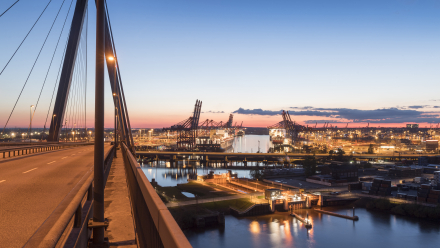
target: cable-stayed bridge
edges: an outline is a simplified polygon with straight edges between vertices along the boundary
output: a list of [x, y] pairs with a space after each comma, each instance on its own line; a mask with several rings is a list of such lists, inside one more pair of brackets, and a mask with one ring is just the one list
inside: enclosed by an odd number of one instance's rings
[[[3, 1], [0, 7], [0, 28], [8, 29], [11, 20], [23, 19], [25, 10], [35, 17], [25, 30], [14, 30], [9, 36], [14, 36], [14, 42], [7, 42], [8, 35], [3, 35], [1, 39], [7, 49], [0, 50], [0, 82], [3, 88], [12, 83], [19, 90], [7, 92], [7, 100], [3, 102], [0, 120], [2, 124], [0, 138], [7, 142], [0, 142], [0, 247], [108, 247], [112, 242], [105, 230], [110, 229], [113, 237], [118, 235], [118, 225], [131, 222], [131, 239], [112, 244], [143, 247], [190, 247], [189, 243], [169, 212], [143, 173], [135, 159], [135, 151], [120, 67], [107, 4], [105, 0], [52, 0], [33, 2], [23, 0]], [[104, 78], [108, 78], [114, 110], [114, 143], [104, 143]], [[112, 194], [116, 188], [107, 189], [120, 181], [126, 185], [121, 192], [126, 194], [130, 202], [123, 203]], [[90, 109], [94, 110], [94, 128], [88, 128], [87, 115]], [[87, 101], [90, 84], [94, 85], [94, 105]], [[32, 129], [38, 119], [44, 130], [37, 133]], [[95, 71], [87, 68], [91, 60], [95, 61]], [[23, 111], [23, 106], [31, 99], [36, 100]], [[96, 24], [96, 34], [89, 33], [89, 28]], [[125, 209], [128, 215], [121, 214], [114, 207]], [[97, 44], [90, 44], [89, 39], [94, 36]], [[89, 22], [89, 17], [96, 17], [96, 23]], [[95, 81], [88, 80], [89, 75], [94, 75]], [[24, 34], [18, 40], [15, 34]], [[16, 142], [19, 136], [24, 142]], [[17, 125], [21, 127], [20, 131], [15, 130]], [[95, 54], [91, 55], [89, 50], [94, 50]]]

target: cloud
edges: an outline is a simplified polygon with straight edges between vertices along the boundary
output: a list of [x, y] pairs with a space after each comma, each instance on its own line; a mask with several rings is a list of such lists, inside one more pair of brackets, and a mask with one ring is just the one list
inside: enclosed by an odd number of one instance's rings
[[208, 111], [206, 112], [201, 112], [204, 113], [215, 113], [213, 114], [226, 113], [223, 111]]
[[[386, 108], [369, 110], [365, 110], [345, 108], [309, 108], [305, 110], [298, 110], [289, 111], [290, 116], [313, 116], [330, 118], [334, 118], [334, 120], [324, 120], [321, 122], [352, 122], [357, 123], [361, 122], [382, 123], [426, 122], [431, 123], [435, 123], [440, 122], [440, 112], [426, 112], [418, 110], [425, 107], [421, 106], [410, 106], [412, 109]], [[232, 113], [238, 114], [253, 115], [264, 115], [275, 116], [281, 114], [282, 110], [276, 111], [257, 109], [246, 109], [240, 108]], [[315, 120], [310, 120], [312, 124]]]
[[271, 116], [280, 115], [281, 113], [281, 111], [272, 111], [268, 110], [256, 109], [250, 110], [252, 109], [247, 109], [239, 108], [239, 109], [231, 113], [239, 114], [250, 115], [266, 115]]
[[429, 105], [414, 105], [412, 106], [408, 106], [408, 108], [413, 109], [419, 109], [427, 107], [429, 107]]
[[319, 123], [317, 124], [330, 123], [339, 123], [346, 124], [347, 122], [335, 120], [308, 120], [304, 122], [306, 123], [304, 124], [314, 124]]
[[289, 107], [292, 109], [311, 109], [314, 107], [310, 106], [306, 106], [302, 107]]

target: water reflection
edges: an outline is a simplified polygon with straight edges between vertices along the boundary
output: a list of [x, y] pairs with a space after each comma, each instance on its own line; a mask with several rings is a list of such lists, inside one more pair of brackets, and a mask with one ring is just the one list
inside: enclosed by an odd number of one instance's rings
[[[198, 175], [203, 175], [207, 174], [212, 170], [216, 174], [226, 173], [229, 170], [225, 169], [210, 168], [204, 167], [205, 168], [191, 167], [182, 168], [184, 167], [173, 168], [169, 168], [163, 167], [165, 165], [163, 164], [149, 163], [141, 164], [142, 170], [149, 180], [155, 179], [157, 183], [161, 186], [175, 186], [178, 184], [187, 183], [189, 179], [196, 179]], [[231, 169], [232, 173], [237, 173], [239, 178], [245, 177], [249, 178], [249, 170], [232, 170]]]
[[249, 229], [252, 234], [259, 234], [261, 232], [260, 223], [257, 221], [252, 221], [249, 226]]
[[[226, 223], [222, 234], [217, 229], [208, 229], [202, 232], [195, 230], [188, 230], [184, 231], [193, 247], [210, 247], [214, 248], [221, 247], [265, 247], [354, 247], [425, 247], [436, 247], [440, 245], [439, 232], [439, 224], [437, 223], [399, 216], [385, 215], [381, 213], [368, 211], [364, 209], [356, 209], [356, 214], [361, 219], [357, 222], [328, 215], [323, 215], [312, 210], [298, 210], [297, 213], [304, 217], [309, 213], [309, 219], [313, 226], [313, 229], [306, 229], [303, 223], [285, 213], [279, 213], [263, 216], [236, 218], [232, 216], [226, 216]], [[326, 209], [343, 214], [348, 214], [351, 209]]]

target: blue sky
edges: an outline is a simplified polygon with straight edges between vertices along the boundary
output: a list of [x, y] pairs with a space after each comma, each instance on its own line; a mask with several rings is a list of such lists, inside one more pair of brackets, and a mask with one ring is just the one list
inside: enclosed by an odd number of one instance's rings
[[[281, 116], [260, 114], [256, 111], [239, 111], [240, 109], [273, 111], [290, 110], [311, 106], [317, 112], [348, 110], [343, 112], [371, 115], [359, 120], [357, 115], [330, 115], [322, 114], [309, 116], [295, 113], [294, 119], [303, 124], [317, 121], [371, 123], [375, 125], [401, 125], [406, 122], [436, 122], [439, 97], [437, 91], [440, 79], [440, 1], [299, 1], [189, 0], [123, 1], [109, 0], [108, 3], [131, 120], [136, 127], [164, 127], [178, 122], [190, 116], [196, 99], [203, 100], [201, 119], [227, 120], [229, 113], [235, 112], [235, 120], [249, 126], [268, 126], [281, 120]], [[12, 62], [0, 77], [0, 103], [0, 124], [5, 122], [60, 5], [63, 0], [53, 0], [46, 12]], [[0, 67], [2, 68], [48, 1], [22, 0], [0, 19], [0, 33], [9, 35], [0, 37]], [[70, 1], [66, 0], [65, 5], [36, 67], [11, 119], [11, 125], [20, 126], [28, 117], [29, 105], [36, 101], [35, 91], [39, 91]], [[90, 0], [88, 80], [88, 125], [93, 126], [94, 37], [95, 11], [94, 2]], [[44, 123], [62, 51], [58, 49], [56, 66], [50, 72], [48, 87], [43, 90], [44, 99], [35, 117], [35, 123]], [[111, 93], [107, 90], [106, 126], [111, 126]], [[0, 13], [12, 4], [14, 0], [3, 0], [0, 4]], [[388, 118], [376, 119], [375, 110], [384, 113], [390, 113]], [[413, 105], [424, 107], [406, 111]]]

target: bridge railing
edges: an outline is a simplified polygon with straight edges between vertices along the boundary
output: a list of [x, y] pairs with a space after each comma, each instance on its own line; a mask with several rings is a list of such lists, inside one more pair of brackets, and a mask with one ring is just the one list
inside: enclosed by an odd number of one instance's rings
[[12, 157], [19, 156], [21, 151], [21, 155], [31, 154], [39, 152], [43, 152], [47, 151], [56, 150], [68, 147], [75, 147], [83, 145], [91, 145], [94, 143], [68, 143], [70, 144], [64, 143], [42, 143], [34, 143], [34, 145], [19, 146], [5, 147], [0, 147], [0, 158], [8, 158]]
[[[24, 247], [39, 247], [43, 248], [64, 247], [86, 247], [93, 231], [88, 226], [88, 220], [93, 216], [93, 179], [94, 175], [92, 166], [71, 191], [63, 200], [52, 213], [27, 242]], [[104, 169], [104, 183], [106, 183], [115, 152], [114, 146], [105, 154]]]
[[188, 247], [192, 247], [166, 206], [157, 194], [155, 190], [148, 180], [135, 158], [125, 144], [122, 144], [122, 148], [131, 204], [135, 225], [137, 243], [139, 247], [162, 247], [169, 248], [180, 247], [184, 248]]

